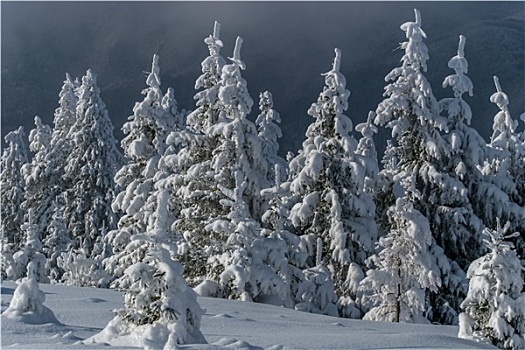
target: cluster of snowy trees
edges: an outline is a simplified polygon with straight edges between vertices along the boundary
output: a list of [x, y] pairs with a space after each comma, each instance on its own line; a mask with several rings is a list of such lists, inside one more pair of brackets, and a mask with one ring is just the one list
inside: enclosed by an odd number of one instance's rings
[[[460, 36], [457, 54], [447, 64], [454, 72], [443, 80], [443, 88], [451, 87], [450, 97], [437, 102], [425, 75], [429, 58], [419, 12], [415, 10], [415, 21], [404, 23], [401, 65], [387, 74], [384, 100], [357, 126], [346, 114], [350, 95], [341, 67], [343, 54], [337, 48], [331, 70], [323, 74], [325, 86], [307, 112], [313, 119], [300, 150], [284, 159], [278, 155], [281, 121], [270, 92], [260, 92], [258, 116], [248, 119], [254, 104], [241, 72], [247, 68], [241, 57], [242, 37], [236, 40], [233, 56], [225, 60], [221, 55], [220, 25], [216, 21], [213, 34], [203, 40], [210, 49], [195, 84], [196, 108], [190, 113], [178, 107], [173, 88], [161, 91], [159, 57], [155, 54], [140, 101], [123, 127], [122, 155], [112, 134], [112, 126], [93, 73], [89, 70], [81, 80], [65, 77], [52, 129], [37, 118], [29, 136], [30, 161], [22, 128], [8, 134], [1, 161], [2, 277], [17, 279], [25, 276], [43, 282], [118, 288], [125, 291], [125, 306], [107, 328], [129, 334], [131, 328], [154, 324], [166, 337], [165, 346], [202, 340], [198, 329], [202, 313], [194, 294], [275, 304], [328, 315], [398, 322], [432, 322], [461, 325], [460, 335], [507, 348], [523, 348], [525, 329], [522, 259], [525, 252], [525, 132], [517, 132], [518, 123], [508, 112], [509, 101], [496, 76], [492, 101], [500, 110], [494, 117], [493, 133], [488, 144], [470, 124], [473, 116], [465, 96], [474, 94], [465, 53], [465, 37]], [[380, 165], [373, 138], [381, 125], [392, 131]]]

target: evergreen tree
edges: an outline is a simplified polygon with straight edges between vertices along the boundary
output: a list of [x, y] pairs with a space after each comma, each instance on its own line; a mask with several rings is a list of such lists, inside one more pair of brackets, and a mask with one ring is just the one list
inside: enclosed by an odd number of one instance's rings
[[243, 199], [248, 206], [249, 218], [254, 219], [260, 205], [260, 189], [267, 185], [257, 168], [260, 161], [260, 145], [255, 125], [246, 118], [254, 103], [248, 93], [246, 81], [241, 77], [241, 70], [246, 67], [240, 56], [242, 40], [239, 36], [236, 42], [232, 63], [223, 67], [220, 83], [218, 87], [217, 104], [221, 108], [216, 123], [204, 130], [203, 134], [195, 133], [189, 130], [171, 135], [185, 143], [185, 147], [174, 158], [179, 166], [178, 174], [167, 179], [173, 188], [178, 188], [179, 198], [181, 207], [180, 216], [175, 226], [184, 238], [180, 245], [180, 256], [184, 264], [196, 267], [189, 272], [187, 277], [191, 284], [197, 284], [203, 281], [210, 271], [207, 261], [209, 257], [221, 255], [225, 250], [225, 238], [205, 229], [207, 225], [228, 215], [228, 209], [221, 205], [221, 200], [228, 199], [219, 187], [233, 189], [235, 185], [235, 172], [240, 171], [247, 184], [243, 192]]
[[426, 310], [425, 291], [430, 290], [436, 292], [441, 283], [440, 279], [433, 270], [432, 257], [429, 249], [432, 243], [432, 236], [428, 220], [413, 207], [414, 197], [420, 196], [414, 185], [414, 177], [410, 176], [403, 179], [401, 184], [404, 195], [398, 198], [396, 202], [387, 212], [390, 231], [379, 239], [377, 254], [370, 258], [370, 263], [374, 267], [367, 272], [367, 276], [361, 283], [361, 288], [370, 293], [364, 293], [372, 302], [372, 309], [365, 314], [364, 319], [369, 320], [396, 322], [412, 322], [417, 323], [428, 322], [424, 316]]
[[[423, 74], [427, 70], [428, 51], [423, 39], [427, 36], [421, 27], [421, 17], [419, 11], [415, 10], [416, 21], [404, 23], [401, 28], [406, 34], [407, 41], [400, 45], [405, 52], [401, 60], [403, 65], [392, 70], [385, 79], [394, 81], [385, 87], [384, 99], [379, 105], [376, 111], [377, 115], [374, 122], [392, 129], [392, 138], [385, 152], [383, 162], [385, 166], [381, 178], [387, 182], [381, 184], [382, 191], [375, 197], [383, 200], [378, 214], [383, 215], [388, 207], [394, 205], [397, 198], [395, 191], [396, 183], [407, 176], [415, 176], [415, 185], [421, 196], [414, 198], [414, 207], [428, 220], [433, 238], [431, 251], [434, 256], [434, 268], [438, 270], [442, 285], [438, 293], [429, 293], [430, 311], [427, 315], [431, 321], [443, 323], [457, 323], [457, 313], [460, 301], [465, 292], [462, 282], [464, 278], [463, 270], [469, 262], [470, 253], [467, 241], [475, 238], [463, 235], [472, 235], [477, 222], [471, 223], [465, 216], [465, 205], [468, 205], [468, 191], [461, 181], [449, 174], [448, 161], [451, 150], [445, 139], [441, 136], [440, 131], [448, 131], [446, 119], [439, 115], [439, 106], [433, 94], [431, 86]], [[387, 221], [382, 221], [381, 235], [385, 235], [391, 230]], [[470, 229], [455, 230], [462, 224]]]
[[52, 213], [54, 196], [54, 185], [51, 181], [53, 175], [50, 171], [50, 166], [49, 157], [51, 146], [52, 130], [49, 126], [42, 123], [40, 118], [36, 115], [35, 120], [35, 129], [32, 129], [29, 135], [29, 148], [34, 154], [32, 161], [21, 168], [25, 178], [25, 200], [22, 206], [26, 212], [32, 211], [33, 219], [39, 233], [40, 237], [45, 238], [47, 234], [48, 228]]
[[183, 239], [178, 242], [179, 248], [179, 261], [185, 265], [193, 268], [186, 270], [186, 278], [189, 284], [194, 286], [203, 281], [207, 272], [207, 265], [208, 249], [212, 249], [212, 245], [206, 239], [207, 235], [204, 228], [208, 219], [216, 217], [223, 211], [216, 196], [218, 192], [211, 167], [212, 152], [218, 147], [218, 142], [211, 134], [210, 127], [219, 120], [219, 114], [222, 108], [218, 98], [222, 68], [225, 64], [224, 58], [219, 54], [223, 44], [219, 37], [220, 24], [215, 22], [214, 33], [204, 40], [208, 47], [211, 55], [202, 62], [202, 75], [196, 80], [195, 89], [204, 88], [193, 97], [197, 100], [197, 109], [187, 115], [185, 127], [171, 133], [167, 138], [168, 147], [160, 160], [161, 166], [156, 176], [158, 188], [170, 191], [170, 210], [176, 219], [172, 230], [181, 234]]
[[450, 146], [447, 169], [450, 176], [461, 182], [468, 191], [468, 198], [463, 197], [463, 203], [457, 203], [456, 207], [462, 207], [461, 211], [452, 211], [447, 223], [448, 228], [455, 232], [452, 236], [457, 241], [456, 245], [461, 245], [461, 249], [451, 249], [453, 259], [459, 262], [462, 269], [466, 269], [469, 263], [481, 255], [483, 250], [480, 234], [483, 228], [483, 222], [477, 215], [479, 204], [475, 203], [480, 200], [479, 193], [479, 188], [485, 186], [483, 177], [479, 169], [488, 153], [484, 140], [475, 129], [469, 127], [472, 117], [472, 113], [469, 105], [463, 98], [463, 94], [468, 93], [471, 97], [473, 93], [473, 84], [466, 74], [468, 70], [468, 63], [464, 55], [464, 49], [466, 40], [465, 36], [460, 36], [458, 54], [449, 61], [448, 66], [455, 70], [455, 74], [446, 77], [443, 83], [443, 87], [450, 86], [454, 92], [454, 98], [446, 98], [440, 101], [440, 109], [447, 112], [449, 133], [446, 138]]
[[[291, 210], [290, 217], [296, 231], [301, 235], [307, 236], [310, 248], [318, 237], [323, 239], [323, 264], [331, 271], [334, 285], [339, 298], [340, 315], [344, 316], [359, 317], [361, 312], [354, 306], [357, 296], [356, 281], [363, 276], [362, 268], [366, 259], [372, 251], [377, 232], [374, 216], [375, 206], [370, 195], [365, 192], [365, 172], [356, 155], [357, 141], [349, 134], [352, 129], [352, 122], [344, 113], [348, 106], [348, 98], [350, 93], [346, 88], [346, 80], [340, 71], [341, 53], [337, 48], [332, 71], [325, 74], [325, 86], [316, 103], [312, 104], [307, 113], [316, 119], [308, 128], [302, 150], [290, 163], [291, 173], [291, 191], [298, 201]], [[313, 262], [313, 251], [309, 250], [311, 267]]]
[[500, 110], [494, 117], [493, 130], [489, 146], [493, 152], [488, 158], [484, 167], [483, 172], [499, 191], [489, 187], [494, 191], [490, 196], [493, 200], [489, 202], [484, 199], [483, 211], [486, 226], [494, 228], [496, 218], [511, 222], [511, 230], [518, 231], [521, 235], [512, 240], [519, 254], [525, 253], [525, 202], [523, 201], [525, 169], [523, 165], [523, 155], [525, 154], [519, 134], [516, 129], [518, 123], [511, 116], [508, 110], [509, 98], [502, 90], [498, 79], [495, 75], [494, 80], [497, 90], [491, 97], [491, 102], [495, 103]]
[[[144, 100], [135, 104], [132, 115], [122, 128], [126, 136], [121, 143], [125, 157], [129, 161], [115, 174], [115, 182], [122, 190], [115, 198], [112, 204], [113, 211], [123, 213], [118, 223], [118, 228], [109, 232], [107, 240], [112, 246], [115, 253], [122, 252], [129, 242], [131, 235], [146, 231], [151, 225], [154, 207], [147, 205], [149, 197], [154, 194], [155, 176], [159, 169], [159, 163], [161, 155], [165, 148], [165, 140], [172, 118], [168, 117], [167, 112], [171, 113], [174, 102], [172, 96], [167, 95], [165, 103], [168, 111], [162, 106], [163, 97], [160, 87], [160, 69], [158, 63], [158, 56], [154, 54], [151, 71], [146, 78], [147, 88], [143, 90]], [[116, 270], [123, 272], [128, 266], [116, 265], [116, 260], [112, 257], [105, 262], [107, 272], [118, 277], [122, 276]]]
[[[161, 191], [158, 198], [156, 221], [155, 227], [150, 231], [134, 235], [122, 255], [120, 259], [130, 259], [131, 264], [126, 262], [127, 267], [122, 277], [115, 282], [122, 286], [126, 286], [127, 290], [124, 296], [124, 308], [117, 311], [115, 318], [111, 320], [104, 330], [90, 339], [96, 342], [109, 342], [120, 337], [134, 336], [141, 346], [169, 349], [173, 349], [180, 345], [191, 343], [207, 343], [199, 329], [201, 318], [204, 312], [198, 304], [196, 294], [187, 284], [182, 274], [183, 266], [173, 260], [170, 251], [168, 221], [168, 204], [169, 194], [165, 191]], [[146, 336], [153, 331], [161, 336], [153, 337]]]
[[111, 203], [115, 192], [114, 176], [116, 171], [122, 163], [121, 155], [116, 147], [116, 141], [112, 134], [113, 128], [105, 105], [100, 96], [100, 91], [96, 81], [96, 77], [90, 69], [82, 79], [82, 84], [78, 89], [78, 102], [76, 110], [77, 119], [71, 130], [73, 148], [67, 158], [64, 177], [67, 183], [71, 184], [70, 188], [66, 190], [65, 197], [64, 216], [68, 218], [71, 237], [76, 240], [77, 247], [82, 244], [86, 254], [90, 257], [94, 242], [101, 233], [101, 227], [111, 230], [115, 228], [118, 219], [111, 209]]
[[252, 216], [259, 212], [259, 202], [260, 190], [268, 185], [265, 177], [257, 170], [257, 165], [261, 163], [261, 144], [257, 133], [255, 124], [246, 118], [254, 104], [249, 94], [246, 81], [241, 74], [241, 70], [245, 70], [245, 65], [240, 56], [240, 52], [243, 41], [241, 37], [237, 37], [233, 58], [229, 58], [232, 63], [223, 67], [219, 92], [219, 102], [223, 107], [219, 117], [219, 122], [210, 127], [209, 133], [217, 142], [218, 147], [214, 150], [211, 162], [211, 167], [215, 174], [214, 178], [216, 183], [231, 189], [235, 186], [236, 172], [241, 171], [247, 184], [243, 194]]
[[28, 278], [35, 278], [36, 281], [43, 283], [50, 283], [46, 272], [46, 258], [44, 254], [42, 254], [42, 244], [40, 238], [40, 233], [39, 226], [33, 223], [34, 218], [32, 213], [32, 209], [30, 209], [28, 215], [28, 222], [24, 223], [21, 227], [25, 234], [25, 244], [20, 250], [13, 255], [14, 263], [14, 268], [7, 271], [8, 273], [8, 277], [16, 280], [22, 277], [26, 272], [30, 272], [27, 264], [32, 264], [32, 272], [34, 276], [27, 275]]
[[513, 235], [505, 236], [511, 226], [508, 222], [503, 228], [497, 219], [497, 227], [495, 231], [487, 227], [484, 232], [487, 237], [484, 241], [489, 252], [472, 263], [468, 269], [469, 287], [469, 292], [461, 307], [464, 312], [460, 314], [459, 337], [470, 339], [494, 345], [501, 349], [523, 349], [525, 345], [525, 293], [522, 292], [524, 283], [522, 276], [522, 267], [512, 244], [505, 239], [519, 235], [516, 231]]
[[[22, 247], [24, 240], [24, 235], [21, 226], [24, 222], [24, 211], [22, 205], [24, 200], [25, 184], [25, 180], [21, 170], [24, 165], [28, 162], [27, 151], [25, 143], [25, 134], [23, 128], [20, 127], [16, 130], [8, 133], [5, 137], [7, 145], [2, 154], [1, 163], [0, 186], [0, 191], [1, 195], [0, 200], [1, 234], [3, 247], [3, 251], [11, 245], [11, 251], [16, 252]], [[6, 266], [2, 266], [3, 274]]]
[[66, 78], [59, 94], [59, 107], [55, 110], [54, 117], [54, 126], [52, 133], [50, 145], [46, 159], [48, 163], [48, 176], [50, 195], [53, 199], [59, 196], [64, 196], [65, 190], [71, 187], [71, 183], [67, 183], [64, 176], [67, 159], [73, 149], [73, 137], [72, 133], [73, 127], [77, 119], [76, 114], [76, 106], [78, 102], [78, 96], [75, 94], [79, 86], [78, 78], [74, 82], [66, 72]]

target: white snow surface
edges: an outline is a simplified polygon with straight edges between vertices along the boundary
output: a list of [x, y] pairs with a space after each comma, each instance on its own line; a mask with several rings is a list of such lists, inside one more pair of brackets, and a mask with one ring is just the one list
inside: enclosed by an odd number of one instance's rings
[[[198, 297], [198, 302], [206, 311], [202, 319], [201, 330], [209, 344], [187, 345], [180, 346], [181, 349], [270, 349], [274, 350], [297, 349], [495, 349], [490, 346], [457, 337], [458, 328], [454, 326], [445, 326], [410, 324], [401, 324], [345, 319], [307, 313], [270, 305], [220, 299]], [[1, 349], [110, 349], [107, 344], [93, 344], [87, 345], [81, 342], [101, 331], [114, 316], [112, 310], [121, 308], [123, 304], [122, 293], [114, 290], [60, 285], [40, 284], [40, 289], [46, 294], [45, 305], [52, 310], [60, 323], [32, 324], [1, 317]], [[13, 296], [16, 284], [10, 281], [3, 281], [1, 288], [1, 310], [4, 312]], [[133, 344], [111, 348], [130, 349]]]

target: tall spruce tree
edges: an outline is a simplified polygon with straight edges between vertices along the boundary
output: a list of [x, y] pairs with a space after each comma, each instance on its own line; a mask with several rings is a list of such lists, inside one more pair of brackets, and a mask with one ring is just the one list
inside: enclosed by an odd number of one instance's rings
[[[234, 289], [226, 288], [224, 297], [237, 297], [253, 300], [261, 294], [278, 294], [282, 297], [286, 295], [283, 281], [267, 260], [268, 255], [266, 251], [271, 245], [269, 239], [264, 243], [259, 223], [255, 219], [260, 209], [260, 189], [268, 185], [265, 175], [260, 173], [258, 166], [261, 161], [261, 147], [255, 124], [246, 118], [254, 102], [249, 95], [246, 82], [240, 72], [246, 68], [240, 53], [243, 38], [237, 37], [231, 64], [223, 66], [219, 94], [219, 101], [223, 107], [217, 123], [210, 127], [209, 133], [217, 140], [218, 147], [214, 150], [210, 165], [212, 170], [216, 189], [211, 189], [223, 210], [215, 217], [210, 217], [206, 227], [213, 242], [213, 251], [208, 257], [213, 266], [208, 272], [208, 279], [217, 282], [223, 287], [233, 279], [233, 283], [238, 284]], [[243, 278], [233, 278], [232, 271], [241, 271], [244, 264], [248, 273], [249, 288], [245, 288]], [[243, 262], [243, 255], [250, 258]], [[225, 253], [231, 257], [224, 260]], [[223, 228], [217, 230], [218, 225]], [[274, 285], [273, 289], [268, 287]]]
[[[353, 130], [352, 121], [343, 113], [348, 107], [348, 98], [350, 93], [346, 88], [346, 79], [340, 71], [341, 53], [339, 49], [335, 49], [336, 54], [332, 70], [324, 74], [325, 86], [316, 103], [313, 103], [307, 113], [316, 119], [308, 128], [302, 150], [290, 163], [291, 171], [291, 191], [298, 201], [291, 210], [290, 217], [296, 231], [301, 235], [308, 236], [311, 247], [319, 236], [323, 242], [323, 264], [331, 271], [339, 301], [340, 315], [348, 317], [360, 317], [359, 304], [356, 308], [358, 282], [363, 276], [362, 268], [367, 257], [372, 253], [377, 233], [375, 218], [375, 206], [369, 193], [365, 192], [365, 172], [356, 155], [357, 142], [349, 133]], [[310, 267], [315, 256], [310, 249]]]
[[30, 210], [33, 216], [31, 224], [35, 225], [41, 240], [47, 236], [48, 228], [53, 212], [53, 202], [55, 199], [55, 183], [52, 182], [53, 178], [53, 173], [51, 172], [50, 161], [52, 130], [48, 125], [42, 123], [40, 118], [36, 115], [35, 120], [35, 128], [30, 131], [29, 138], [29, 148], [34, 154], [31, 161], [22, 167], [26, 185], [25, 192], [25, 200], [22, 206], [28, 214]]
[[[422, 195], [415, 199], [414, 206], [429, 222], [433, 240], [430, 248], [434, 258], [434, 268], [441, 278], [442, 284], [438, 293], [429, 293], [429, 311], [426, 316], [433, 322], [448, 323], [457, 323], [457, 314], [461, 299], [465, 294], [463, 269], [468, 265], [469, 248], [463, 235], [472, 235], [473, 230], [456, 230], [457, 226], [473, 224], [461, 222], [465, 212], [464, 204], [468, 203], [468, 191], [461, 181], [448, 173], [448, 161], [450, 153], [450, 147], [439, 131], [447, 131], [447, 120], [439, 115], [439, 107], [429, 83], [423, 74], [427, 70], [428, 51], [423, 39], [427, 36], [421, 27], [421, 16], [416, 8], [415, 13], [416, 21], [404, 23], [400, 28], [405, 32], [407, 40], [400, 45], [405, 52], [401, 60], [402, 66], [391, 71], [385, 79], [393, 82], [385, 87], [384, 99], [379, 105], [376, 111], [375, 123], [391, 128], [393, 140], [389, 142], [383, 161], [385, 165], [381, 178], [388, 182], [381, 185], [382, 190], [377, 197], [385, 200], [381, 205], [380, 214], [384, 214], [386, 208], [394, 204], [398, 197], [395, 191], [396, 183], [408, 176], [415, 176], [416, 188]], [[388, 222], [382, 221], [382, 236], [391, 230]]]
[[76, 240], [75, 247], [82, 247], [86, 255], [90, 256], [95, 242], [100, 235], [103, 228], [110, 230], [116, 228], [117, 218], [111, 207], [115, 189], [114, 178], [115, 173], [122, 163], [122, 156], [116, 146], [116, 141], [113, 135], [113, 127], [105, 105], [100, 96], [100, 90], [96, 82], [96, 76], [89, 69], [82, 79], [82, 85], [77, 89], [78, 101], [76, 111], [77, 119], [71, 129], [72, 149], [67, 158], [64, 179], [72, 186], [65, 191], [64, 216], [68, 218], [71, 237]]
[[493, 152], [489, 156], [482, 171], [498, 190], [492, 188], [492, 193], [486, 190], [482, 191], [492, 197], [491, 202], [484, 199], [483, 214], [486, 225], [494, 229], [496, 218], [510, 222], [511, 230], [520, 232], [522, 234], [512, 239], [520, 256], [525, 255], [525, 203], [523, 199], [523, 179], [525, 175], [525, 170], [523, 166], [523, 157], [525, 153], [519, 134], [516, 130], [518, 122], [511, 117], [508, 109], [509, 101], [508, 97], [502, 90], [499, 80], [495, 75], [494, 80], [496, 91], [489, 99], [501, 110], [494, 116], [493, 133], [490, 140], [489, 149]]
[[[111, 208], [116, 212], [123, 212], [118, 224], [118, 228], [109, 232], [107, 239], [112, 246], [114, 253], [120, 253], [128, 244], [132, 235], [143, 232], [152, 227], [155, 206], [147, 205], [149, 199], [154, 193], [155, 177], [159, 169], [160, 156], [165, 149], [165, 140], [170, 124], [166, 110], [162, 105], [163, 96], [161, 91], [160, 70], [158, 62], [159, 57], [154, 54], [151, 69], [146, 79], [147, 88], [142, 91], [144, 97], [143, 101], [136, 103], [133, 109], [133, 114], [122, 127], [125, 137], [121, 142], [125, 157], [129, 161], [115, 174], [115, 183], [123, 190], [116, 195]], [[119, 263], [113, 256], [105, 262], [106, 270], [116, 277], [120, 277], [128, 265]], [[172, 105], [173, 101], [166, 101], [166, 105]]]
[[[468, 70], [468, 63], [464, 55], [466, 38], [461, 35], [459, 42], [457, 55], [451, 58], [448, 64], [449, 68], [454, 69], [455, 74], [446, 77], [443, 83], [443, 87], [451, 86], [455, 97], [442, 99], [439, 103], [441, 110], [447, 113], [449, 133], [445, 136], [450, 146], [450, 151], [445, 167], [451, 177], [462, 183], [468, 192], [468, 197], [461, 197], [462, 201], [454, 206], [463, 209], [451, 211], [449, 216], [442, 228], [454, 231], [449, 234], [458, 243], [446, 251], [447, 255], [458, 262], [462, 269], [466, 269], [471, 262], [482, 254], [482, 242], [480, 233], [483, 229], [483, 221], [478, 217], [473, 204], [481, 198], [474, 199], [478, 194], [474, 194], [484, 180], [479, 169], [488, 153], [484, 141], [477, 131], [469, 126], [472, 118], [472, 114], [469, 104], [462, 98], [465, 93], [473, 96], [473, 84], [466, 74]], [[450, 209], [446, 207], [442, 210]]]
[[179, 250], [179, 260], [186, 266], [193, 266], [185, 272], [185, 277], [190, 285], [194, 286], [204, 281], [208, 270], [207, 258], [215, 245], [208, 240], [209, 236], [205, 229], [209, 219], [217, 217], [223, 210], [219, 203], [218, 191], [211, 164], [214, 150], [218, 147], [218, 141], [211, 133], [211, 126], [218, 122], [223, 107], [218, 99], [222, 70], [226, 60], [220, 55], [220, 50], [223, 46], [220, 36], [220, 24], [215, 22], [213, 35], [208, 36], [204, 41], [208, 46], [210, 54], [202, 63], [202, 75], [196, 80], [195, 89], [204, 88], [193, 97], [197, 100], [197, 109], [187, 115], [185, 128], [172, 132], [167, 138], [168, 147], [161, 159], [161, 167], [159, 172], [156, 176], [158, 188], [167, 190], [170, 194], [170, 210], [177, 219], [171, 229], [184, 237], [178, 242]]

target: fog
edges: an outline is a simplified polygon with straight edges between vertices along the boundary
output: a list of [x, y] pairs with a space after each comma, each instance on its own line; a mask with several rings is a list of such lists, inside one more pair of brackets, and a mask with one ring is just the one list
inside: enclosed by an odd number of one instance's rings
[[231, 57], [236, 35], [243, 36], [242, 57], [248, 67], [243, 73], [255, 103], [250, 119], [256, 118], [259, 92], [269, 90], [274, 94], [275, 108], [281, 113], [283, 136], [280, 152], [295, 151], [300, 147], [307, 125], [313, 120], [305, 113], [323, 88], [321, 73], [330, 70], [335, 47], [341, 48], [343, 56], [341, 69], [347, 79], [347, 87], [351, 92], [347, 114], [356, 123], [363, 121], [382, 99], [385, 75], [399, 64], [402, 53], [398, 48], [404, 37], [399, 25], [414, 18], [413, 8], [418, 8], [422, 15], [422, 25], [428, 36], [427, 43], [430, 58], [427, 76], [437, 98], [452, 96], [452, 91], [441, 87], [442, 80], [453, 71], [447, 67], [448, 60], [456, 54], [459, 34], [467, 36], [466, 55], [469, 62], [469, 76], [473, 80], [475, 96], [467, 100], [473, 109], [475, 126], [487, 139], [491, 132], [492, 119], [498, 108], [488, 100], [494, 90], [492, 76], [498, 75], [503, 88], [510, 98], [510, 110], [516, 120], [525, 109], [525, 3], [521, 2], [6, 2], [1, 3], [1, 90], [2, 136], [22, 124], [29, 134], [35, 114], [51, 125], [65, 73], [81, 77], [89, 67], [97, 74], [102, 96], [115, 126], [115, 137], [121, 138], [120, 128], [132, 111], [134, 103], [142, 99], [140, 92], [145, 86], [145, 71], [149, 70], [153, 53], [160, 54], [162, 88], [174, 87], [179, 106], [186, 109], [194, 109], [194, 83], [200, 72], [200, 62], [209, 54], [203, 39], [212, 33], [214, 19], [222, 23], [221, 38], [225, 45], [221, 52], [224, 57]]

